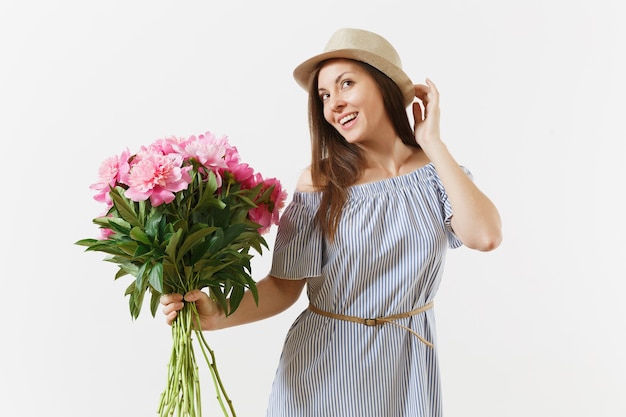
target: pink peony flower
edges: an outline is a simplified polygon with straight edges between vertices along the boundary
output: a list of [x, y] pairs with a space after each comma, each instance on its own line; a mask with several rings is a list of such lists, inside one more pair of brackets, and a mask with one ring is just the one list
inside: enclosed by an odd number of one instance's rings
[[[274, 211], [278, 216], [278, 212], [284, 208], [286, 200], [288, 195], [286, 190], [282, 186], [281, 182], [275, 178], [269, 178], [265, 179], [265, 183], [269, 186], [274, 185], [274, 187], [271, 198], [274, 204]], [[278, 222], [274, 223], [278, 225]]]
[[227, 150], [230, 146], [227, 141], [227, 136], [217, 139], [210, 131], [205, 134], [197, 136], [192, 136], [188, 139], [180, 143], [181, 151], [186, 159], [193, 158], [206, 167], [212, 167], [218, 169], [227, 167], [224, 158]]
[[159, 139], [152, 144], [149, 148], [154, 151], [159, 152], [165, 155], [172, 153], [176, 153], [180, 154], [183, 153], [181, 149], [181, 144], [185, 139], [172, 136], [160, 139]]
[[113, 204], [109, 194], [110, 190], [110, 187], [115, 187], [128, 172], [130, 168], [129, 163], [130, 152], [126, 150], [119, 155], [107, 158], [101, 165], [98, 172], [98, 181], [90, 186], [90, 189], [98, 191], [93, 197], [96, 201], [106, 203], [109, 208]]
[[263, 205], [259, 205], [258, 207], [251, 209], [248, 213], [250, 220], [262, 226], [258, 229], [260, 234], [265, 234], [270, 228], [272, 224], [273, 220], [273, 214], [269, 211], [267, 206]]
[[183, 155], [172, 153], [165, 155], [153, 148], [147, 148], [138, 153], [133, 161], [125, 182], [129, 186], [124, 195], [134, 201], [143, 201], [149, 198], [152, 205], [156, 206], [173, 201], [175, 197], [174, 193], [186, 189], [192, 180], [188, 172], [191, 166], [183, 167]]
[[231, 172], [236, 181], [242, 183], [243, 188], [253, 188], [254, 178], [254, 170], [248, 164], [240, 162], [240, 159], [238, 151], [236, 147], [231, 147], [226, 150], [225, 158], [224, 158], [228, 171]]
[[260, 174], [256, 174], [255, 179], [258, 183], [263, 182], [264, 186], [264, 191], [273, 185], [274, 187], [270, 198], [273, 205], [272, 212], [266, 204], [261, 204], [249, 211], [249, 218], [254, 222], [260, 224], [259, 233], [263, 234], [270, 230], [272, 225], [277, 225], [279, 222], [279, 214], [285, 204], [287, 193], [282, 186], [279, 180], [273, 178], [263, 179]]
[[230, 147], [226, 135], [219, 139], [209, 131], [204, 134], [191, 136], [186, 140], [180, 141], [180, 150], [185, 160], [193, 159], [205, 167], [200, 173], [206, 175], [209, 171], [215, 174], [218, 187], [222, 186], [222, 173], [227, 167], [224, 157], [227, 151]]

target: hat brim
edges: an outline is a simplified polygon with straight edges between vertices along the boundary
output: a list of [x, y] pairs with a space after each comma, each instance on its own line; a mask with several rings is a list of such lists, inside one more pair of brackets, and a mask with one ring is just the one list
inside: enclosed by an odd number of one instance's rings
[[359, 49], [338, 49], [317, 55], [305, 61], [296, 67], [293, 73], [294, 78], [299, 85], [304, 89], [308, 91], [311, 78], [317, 67], [322, 62], [329, 59], [344, 58], [364, 62], [378, 69], [394, 81], [399, 87], [403, 95], [405, 107], [409, 106], [414, 101], [415, 95], [414, 84], [405, 72], [397, 66], [378, 55]]

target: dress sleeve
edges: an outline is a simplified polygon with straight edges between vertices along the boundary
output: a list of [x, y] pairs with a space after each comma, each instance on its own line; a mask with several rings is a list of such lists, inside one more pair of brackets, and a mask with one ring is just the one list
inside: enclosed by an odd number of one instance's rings
[[[457, 248], [462, 246], [462, 242], [456, 235], [451, 225], [451, 221], [453, 214], [451, 206], [446, 192], [440, 179], [438, 175], [436, 177], [436, 182], [439, 192], [440, 200], [441, 204], [442, 212], [444, 216], [444, 222], [447, 234], [448, 244], [450, 248]], [[471, 172], [465, 167], [461, 165], [461, 168], [473, 182], [473, 176]]]
[[295, 192], [292, 201], [286, 208], [282, 215], [278, 226], [274, 249], [270, 274], [278, 278], [289, 279], [301, 279], [321, 275], [322, 253], [322, 241], [320, 229], [315, 225], [314, 218], [319, 202], [319, 193], [303, 193]]

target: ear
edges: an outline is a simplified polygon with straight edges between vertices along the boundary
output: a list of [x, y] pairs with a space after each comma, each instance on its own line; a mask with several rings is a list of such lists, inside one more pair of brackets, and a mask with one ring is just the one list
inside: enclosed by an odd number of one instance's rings
[[412, 103], [413, 115], [415, 123], [416, 124], [421, 123], [424, 119], [424, 110], [425, 110], [422, 102], [418, 99], [419, 100]]

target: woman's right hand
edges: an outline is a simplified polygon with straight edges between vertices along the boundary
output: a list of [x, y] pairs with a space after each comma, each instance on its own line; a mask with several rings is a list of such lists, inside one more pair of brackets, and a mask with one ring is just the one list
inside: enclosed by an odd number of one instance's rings
[[219, 328], [218, 321], [225, 317], [219, 305], [204, 292], [197, 289], [191, 291], [184, 295], [176, 293], [168, 294], [161, 296], [160, 302], [163, 306], [162, 310], [166, 317], [167, 324], [171, 325], [176, 318], [179, 312], [183, 307], [185, 302], [195, 302], [199, 316], [201, 325], [201, 330], [214, 330]]

